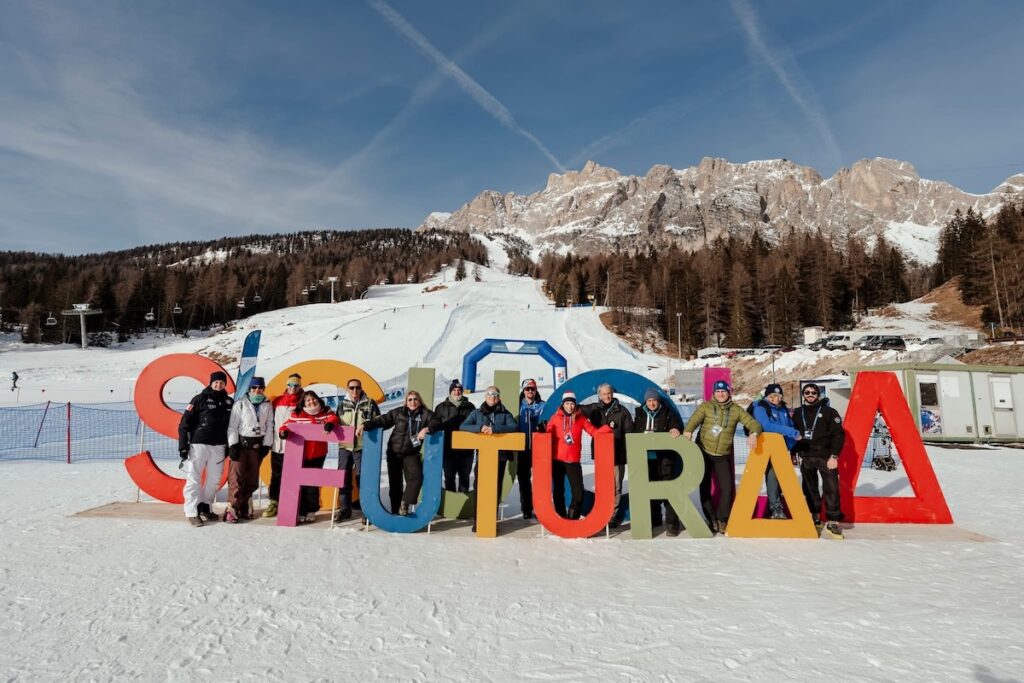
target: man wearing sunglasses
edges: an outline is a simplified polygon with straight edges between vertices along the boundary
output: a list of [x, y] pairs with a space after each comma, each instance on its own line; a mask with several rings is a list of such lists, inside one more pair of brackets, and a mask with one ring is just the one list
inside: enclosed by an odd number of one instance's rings
[[[795, 410], [793, 417], [794, 426], [800, 435], [800, 439], [796, 442], [794, 452], [801, 457], [801, 470], [804, 493], [815, 524], [819, 526], [823, 492], [827, 519], [826, 532], [832, 538], [840, 539], [844, 537], [837, 523], [843, 519], [840, 503], [838, 472], [838, 457], [845, 441], [845, 433], [839, 413], [830, 406], [827, 398], [820, 398], [821, 390], [815, 383], [807, 383], [802, 390], [803, 404]], [[818, 480], [820, 474], [821, 480], [821, 490]]]
[[[362, 448], [362, 437], [356, 437], [351, 449], [338, 445], [338, 469], [346, 471], [345, 485], [339, 490], [338, 508], [334, 518], [335, 524], [352, 518], [352, 501], [353, 479], [358, 489], [361, 468]], [[379, 405], [366, 395], [358, 378], [351, 378], [346, 384], [346, 394], [341, 403], [338, 412], [341, 425], [356, 427], [380, 415]]]

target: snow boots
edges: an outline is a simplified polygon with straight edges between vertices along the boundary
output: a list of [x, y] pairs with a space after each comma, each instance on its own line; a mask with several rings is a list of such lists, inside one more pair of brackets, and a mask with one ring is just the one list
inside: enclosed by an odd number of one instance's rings
[[845, 538], [843, 533], [839, 526], [836, 522], [830, 522], [824, 526], [824, 537], [834, 540], [842, 540]]
[[191, 526], [196, 527], [200, 527], [204, 525], [203, 521], [198, 515], [193, 517], [187, 517], [187, 520]]
[[199, 503], [197, 506], [197, 516], [203, 521], [217, 521], [217, 514], [213, 513], [209, 504], [203, 503]]
[[277, 516], [278, 512], [278, 503], [274, 500], [270, 500], [268, 505], [266, 509], [262, 512], [262, 518], [273, 518]]

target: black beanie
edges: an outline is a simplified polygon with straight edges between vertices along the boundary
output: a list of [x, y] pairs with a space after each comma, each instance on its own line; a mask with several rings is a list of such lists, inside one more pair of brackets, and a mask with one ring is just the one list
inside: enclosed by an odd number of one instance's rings
[[221, 371], [214, 371], [210, 376], [210, 382], [211, 384], [216, 381], [227, 381], [227, 376], [225, 372]]

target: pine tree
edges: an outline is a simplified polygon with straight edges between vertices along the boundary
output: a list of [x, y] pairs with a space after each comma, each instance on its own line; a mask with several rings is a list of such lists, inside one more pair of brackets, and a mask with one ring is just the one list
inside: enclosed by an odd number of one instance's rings
[[455, 280], [460, 281], [465, 280], [466, 276], [466, 270], [465, 266], [464, 259], [460, 257], [458, 261], [455, 273]]

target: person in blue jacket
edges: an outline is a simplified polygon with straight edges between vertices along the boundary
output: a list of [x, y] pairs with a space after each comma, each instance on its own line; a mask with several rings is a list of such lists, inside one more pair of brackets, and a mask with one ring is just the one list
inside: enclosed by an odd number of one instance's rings
[[[796, 443], [801, 437], [799, 431], [795, 428], [789, 411], [783, 399], [783, 393], [781, 385], [774, 383], [767, 385], [762, 399], [756, 401], [753, 407], [753, 416], [766, 432], [777, 433], [783, 436], [788, 450], [792, 453]], [[770, 462], [766, 472], [766, 487], [769, 506], [768, 513], [769, 519], [787, 519], [782, 503], [781, 491], [776, 474]]]
[[519, 397], [520, 405], [518, 421], [520, 431], [525, 434], [525, 450], [518, 457], [516, 474], [519, 485], [521, 508], [524, 520], [533, 519], [532, 478], [532, 433], [544, 432], [544, 425], [540, 417], [545, 407], [545, 402], [542, 398], [534, 379], [525, 379], [522, 384], [522, 389]]
[[[518, 431], [519, 426], [517, 420], [501, 402], [500, 391], [496, 386], [489, 386], [485, 391], [484, 400], [480, 407], [472, 411], [461, 424], [460, 430], [474, 433], [491, 434], [510, 433]], [[501, 485], [509, 458], [509, 454], [499, 453], [497, 484], [498, 494], [495, 500], [500, 501], [501, 495]], [[482, 484], [479, 479], [480, 464], [477, 458], [477, 470], [474, 478], [477, 491], [486, 483]], [[496, 507], [492, 514], [497, 512]]]

